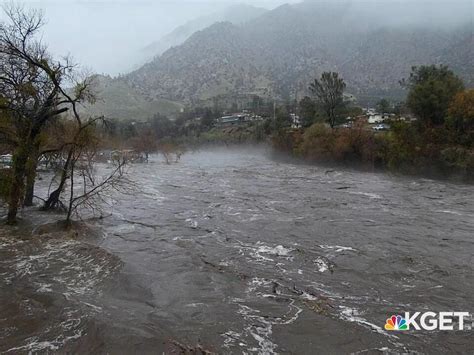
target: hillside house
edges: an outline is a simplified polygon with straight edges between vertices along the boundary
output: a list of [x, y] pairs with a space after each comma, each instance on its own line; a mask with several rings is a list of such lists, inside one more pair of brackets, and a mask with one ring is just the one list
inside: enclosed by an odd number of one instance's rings
[[234, 114], [236, 115], [225, 116], [221, 117], [216, 120], [216, 125], [221, 126], [229, 126], [241, 124], [245, 122], [245, 117], [244, 115]]
[[4, 155], [0, 155], [0, 166], [11, 166], [12, 164], [13, 158], [11, 154], [6, 154]]
[[368, 123], [371, 124], [379, 124], [384, 122], [387, 120], [391, 119], [393, 115], [392, 114], [382, 113], [384, 114], [379, 113], [375, 113], [373, 114], [369, 114], [368, 117]]
[[290, 114], [291, 128], [295, 128], [297, 129], [302, 127], [301, 119], [300, 118], [297, 114], [292, 113]]
[[379, 114], [376, 113], [368, 115], [368, 123], [371, 124], [376, 124], [381, 123], [383, 122], [383, 118], [382, 114]]

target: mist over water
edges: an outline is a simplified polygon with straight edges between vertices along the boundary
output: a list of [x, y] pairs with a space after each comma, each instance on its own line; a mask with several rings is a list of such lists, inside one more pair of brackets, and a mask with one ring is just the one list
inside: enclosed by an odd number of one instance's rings
[[[11, 353], [53, 350], [109, 353], [158, 352], [197, 346], [220, 353], [307, 353], [309, 348], [318, 353], [382, 353], [419, 352], [466, 353], [472, 350], [472, 332], [425, 332], [389, 333], [383, 330], [386, 317], [408, 311], [472, 311], [473, 298], [474, 220], [473, 192], [471, 186], [416, 178], [391, 176], [285, 163], [272, 160], [264, 150], [223, 150], [188, 153], [178, 164], [166, 165], [161, 156], [153, 156], [151, 163], [132, 165], [131, 172], [140, 186], [133, 195], [118, 196], [104, 219], [89, 223], [102, 230], [103, 235], [69, 240], [50, 238], [45, 242], [31, 244], [4, 236], [0, 237], [1, 315], [8, 311], [8, 318], [0, 317], [0, 351]], [[9, 287], [14, 287], [17, 298], [8, 297]], [[48, 216], [39, 214], [35, 217], [43, 221]]]

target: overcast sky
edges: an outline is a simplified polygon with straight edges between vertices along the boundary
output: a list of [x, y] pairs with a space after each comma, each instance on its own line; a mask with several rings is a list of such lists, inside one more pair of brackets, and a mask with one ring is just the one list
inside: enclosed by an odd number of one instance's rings
[[129, 71], [134, 68], [136, 53], [144, 47], [187, 21], [203, 15], [212, 13], [231, 4], [246, 3], [271, 9], [284, 3], [300, 2], [296, 0], [200, 0], [101, 0], [97, 1], [87, 0], [31, 0], [21, 2], [33, 7], [43, 9], [47, 23], [44, 29], [44, 41], [55, 55], [71, 54], [76, 61], [95, 72], [114, 75]]

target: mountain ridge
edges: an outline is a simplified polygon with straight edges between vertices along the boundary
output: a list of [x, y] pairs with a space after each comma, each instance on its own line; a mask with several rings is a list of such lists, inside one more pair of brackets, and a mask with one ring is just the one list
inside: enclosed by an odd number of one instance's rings
[[148, 100], [164, 99], [193, 105], [205, 103], [220, 95], [258, 95], [283, 99], [300, 98], [308, 93], [308, 83], [325, 71], [338, 71], [347, 83], [349, 92], [359, 97], [370, 99], [384, 96], [402, 99], [403, 93], [398, 82], [408, 75], [412, 66], [428, 64], [448, 64], [462, 77], [468, 86], [474, 85], [474, 74], [472, 69], [472, 22], [452, 23], [447, 19], [440, 25], [432, 25], [429, 18], [416, 22], [416, 15], [421, 10], [397, 9], [397, 2], [386, 8], [401, 12], [401, 16], [385, 21], [379, 14], [379, 8], [370, 9], [370, 16], [366, 16], [358, 3], [343, 1], [335, 3], [305, 1], [294, 5], [283, 5], [242, 24], [219, 22], [194, 33], [181, 45], [171, 48], [149, 63], [117, 80], [128, 86]]
[[167, 50], [173, 47], [180, 45], [196, 32], [208, 27], [217, 22], [229, 22], [237, 24], [241, 24], [261, 15], [267, 11], [266, 9], [246, 4], [234, 4], [218, 12], [205, 16], [199, 17], [184, 24], [179, 26], [169, 33], [162, 37], [158, 40], [151, 43], [141, 50], [151, 61], [155, 56], [163, 54]]

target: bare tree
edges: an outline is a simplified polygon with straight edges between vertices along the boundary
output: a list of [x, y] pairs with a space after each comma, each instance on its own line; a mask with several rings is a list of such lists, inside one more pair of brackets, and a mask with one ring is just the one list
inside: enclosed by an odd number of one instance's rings
[[133, 189], [134, 184], [125, 176], [126, 157], [116, 160], [111, 172], [99, 178], [96, 167], [96, 157], [99, 151], [100, 141], [96, 125], [104, 121], [102, 117], [90, 118], [84, 122], [78, 114], [75, 120], [62, 122], [65, 127], [64, 133], [66, 138], [62, 145], [63, 149], [64, 161], [59, 171], [59, 182], [57, 188], [50, 194], [43, 207], [44, 210], [60, 208], [66, 212], [66, 226], [70, 226], [73, 215], [79, 215], [79, 210], [88, 210], [94, 212], [101, 211], [103, 205], [107, 203], [107, 197], [110, 192], [127, 192]]
[[[86, 159], [78, 160], [76, 159], [71, 163], [72, 171], [70, 178], [70, 189], [67, 209], [66, 224], [70, 226], [72, 215], [80, 209], [86, 209], [93, 213], [102, 212], [102, 206], [107, 205], [107, 199], [112, 192], [125, 193], [129, 193], [134, 190], [134, 185], [125, 175], [126, 160], [122, 160], [117, 162], [112, 171], [98, 181], [91, 155], [86, 157]], [[81, 189], [81, 193], [77, 194], [75, 192], [76, 183], [78, 183]], [[80, 179], [76, 182], [75, 177]]]
[[138, 135], [131, 140], [131, 144], [134, 149], [137, 153], [144, 154], [146, 163], [148, 162], [150, 154], [156, 151], [157, 147], [157, 138], [152, 132], [142, 131]]
[[[29, 171], [36, 171], [38, 139], [48, 121], [72, 109], [74, 116], [78, 116], [76, 107], [77, 103], [90, 99], [89, 86], [89, 81], [76, 82], [73, 78], [75, 67], [68, 58], [58, 61], [53, 60], [46, 48], [37, 37], [39, 31], [44, 23], [42, 13], [35, 10], [26, 10], [20, 6], [11, 4], [3, 8], [9, 23], [0, 23], [0, 109], [4, 114], [9, 116], [12, 122], [12, 133], [17, 143], [13, 155], [13, 175], [8, 203], [8, 211], [7, 222], [11, 224], [16, 222], [17, 211], [24, 196], [25, 179]], [[67, 92], [65, 86], [74, 86], [73, 94]]]
[[60, 166], [58, 171], [60, 176], [57, 188], [50, 193], [42, 208], [44, 210], [56, 209], [64, 206], [60, 198], [68, 180], [70, 179], [74, 171], [75, 161], [81, 159], [84, 154], [91, 151], [92, 147], [95, 151], [98, 145], [98, 142], [92, 131], [96, 123], [103, 120], [103, 117], [90, 118], [86, 122], [82, 122], [81, 118], [78, 114], [75, 121], [67, 122], [67, 129], [63, 132], [67, 138], [62, 144], [61, 149], [63, 156], [63, 164]]
[[158, 145], [158, 149], [161, 153], [165, 159], [166, 164], [170, 165], [173, 161], [176, 163], [180, 160], [181, 156], [185, 153], [184, 149], [181, 148], [177, 145], [173, 143], [166, 142]]
[[339, 77], [338, 73], [334, 72], [324, 72], [319, 80], [315, 79], [313, 83], [311, 83], [309, 89], [316, 97], [319, 103], [323, 108], [327, 116], [328, 122], [332, 129], [335, 125], [336, 121], [336, 109], [343, 105], [343, 93], [346, 85], [343, 79]]

